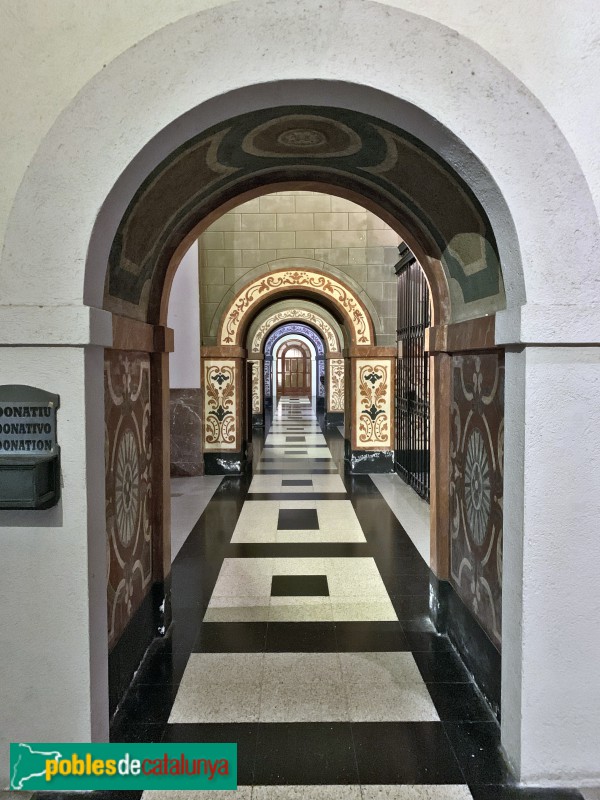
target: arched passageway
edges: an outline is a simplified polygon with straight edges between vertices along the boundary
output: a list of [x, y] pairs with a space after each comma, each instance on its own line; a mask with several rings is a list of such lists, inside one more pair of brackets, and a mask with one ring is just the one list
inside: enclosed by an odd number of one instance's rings
[[[267, 193], [230, 208], [199, 239], [201, 285], [203, 270], [220, 278], [203, 290], [201, 371], [204, 396], [203, 444], [206, 472], [242, 476], [252, 460], [251, 501], [244, 502], [227, 532], [234, 550], [222, 551], [223, 562], [210, 596], [196, 600], [206, 610], [196, 634], [201, 636], [206, 625], [238, 626], [259, 623], [347, 623], [348, 631], [384, 625], [398, 634], [391, 654], [404, 633], [402, 619], [426, 640], [437, 641], [428, 612], [430, 591], [435, 594], [434, 619], [442, 632], [465, 624], [460, 597], [465, 564], [451, 577], [447, 572], [452, 561], [449, 534], [449, 484], [443, 468], [450, 458], [449, 444], [441, 436], [449, 434], [449, 400], [434, 383], [438, 449], [432, 460], [435, 492], [431, 510], [435, 581], [430, 589], [426, 560], [372, 483], [349, 478], [346, 484], [333, 478], [344, 461], [350, 474], [392, 471], [396, 457], [396, 371], [410, 355], [397, 349], [396, 281], [394, 262], [366, 268], [364, 278], [352, 273], [352, 264], [327, 264], [333, 254], [289, 248], [286, 255], [273, 248], [274, 259], [252, 254], [255, 265], [240, 277], [214, 264], [238, 262], [223, 245], [229, 239], [243, 241], [241, 264], [253, 241], [278, 241], [294, 225], [301, 226], [291, 234], [304, 242], [328, 214], [351, 241], [350, 214], [360, 218], [365, 257], [375, 259], [376, 243], [388, 233], [400, 240], [392, 229], [368, 228], [369, 212], [350, 200], [285, 184], [278, 194]], [[358, 567], [363, 562], [327, 563], [325, 577], [329, 591], [311, 601], [276, 601], [263, 584], [253, 598], [243, 577], [237, 582], [238, 597], [227, 587], [228, 571], [236, 569], [236, 553], [246, 553], [248, 569], [261, 564], [251, 559], [276, 557], [280, 545], [314, 548], [306, 554], [315, 558], [351, 544], [361, 544], [365, 568], [376, 572], [348, 576], [336, 586], [335, 569]], [[332, 428], [325, 438], [321, 431], [308, 349], [298, 339], [301, 329], [325, 361], [325, 408]], [[478, 673], [478, 680], [497, 709], [500, 654], [495, 648], [485, 655], [489, 665]], [[463, 351], [491, 349], [489, 318], [486, 324], [463, 322]], [[436, 345], [434, 328], [428, 357], [421, 342], [420, 357], [423, 367], [431, 360], [435, 376], [452, 364], [452, 348]], [[438, 712], [428, 705], [426, 685], [421, 684], [425, 706], [414, 717], [392, 704], [381, 719], [422, 723], [435, 719]], [[182, 709], [186, 701], [185, 683], [172, 711], [170, 726], [206, 721], [207, 708], [192, 720]], [[182, 590], [176, 561], [173, 569], [174, 637], [191, 624], [177, 607], [177, 592]], [[279, 196], [304, 208], [332, 206], [345, 211], [272, 211], [273, 221], [264, 208], [276, 208]], [[477, 625], [487, 625], [499, 606], [500, 590], [496, 582], [497, 595], [481, 604]], [[415, 570], [410, 594], [396, 597], [403, 570]], [[270, 392], [277, 399], [270, 411], [262, 377], [269, 357]], [[201, 644], [189, 663], [207, 663]], [[278, 578], [284, 579], [298, 569], [292, 560]], [[374, 721], [370, 713], [356, 710], [357, 722]], [[287, 231], [263, 231], [259, 225], [285, 225]], [[374, 287], [375, 270], [387, 276], [381, 287]], [[356, 585], [365, 587], [350, 609], [350, 592], [356, 595]], [[467, 528], [459, 524], [457, 540], [466, 542]], [[369, 653], [369, 637], [356, 646]], [[419, 664], [422, 659], [417, 645], [411, 657]], [[386, 524], [374, 529], [368, 515]], [[397, 246], [388, 245], [395, 260], [399, 258]], [[309, 569], [309, 589], [318, 576]], [[446, 282], [431, 295], [444, 295]], [[471, 571], [482, 566], [474, 556]], [[265, 711], [264, 724], [275, 721]], [[257, 435], [266, 420], [265, 437]], [[441, 306], [433, 302], [433, 318]], [[497, 536], [494, 527], [483, 536]], [[451, 602], [457, 603], [446, 617]]]
[[[101, 464], [104, 409], [109, 419], [115, 402], [109, 391], [102, 408], [100, 348], [106, 348], [105, 375], [114, 374], [129, 393], [125, 402], [152, 438], [151, 471], [156, 488], [151, 516], [152, 582], [159, 599], [168, 594], [169, 567], [167, 527], [165, 377], [169, 335], [164, 326], [169, 282], [187, 242], [231, 204], [298, 182], [361, 202], [392, 223], [420, 261], [432, 288], [434, 325], [427, 344], [433, 356], [432, 391], [458, 406], [453, 422], [461, 440], [450, 446], [450, 425], [433, 409], [433, 438], [440, 460], [433, 472], [432, 494], [447, 508], [441, 477], [457, 465], [453, 452], [472, 464], [484, 451], [465, 435], [471, 404], [489, 408], [498, 400], [498, 345], [515, 345], [506, 357], [509, 407], [505, 425], [489, 433], [498, 451], [506, 429], [506, 451], [515, 467], [501, 478], [507, 495], [505, 592], [504, 745], [525, 779], [555, 775], [557, 765], [590, 772], [585, 757], [575, 764], [564, 738], [553, 736], [561, 715], [533, 703], [539, 676], [550, 659], [565, 682], [578, 672], [536, 636], [537, 617], [564, 619], [565, 582], [543, 549], [556, 546], [572, 569], [586, 561], [564, 552], [553, 514], [561, 520], [561, 491], [544, 506], [541, 486], [524, 474], [524, 447], [531, 437], [538, 439], [527, 460], [531, 474], [550, 461], [555, 439], [544, 425], [549, 411], [539, 399], [561, 395], [565, 373], [580, 375], [581, 365], [562, 350], [549, 367], [543, 344], [576, 344], [586, 337], [575, 333], [556, 338], [544, 320], [566, 320], [555, 293], [561, 284], [555, 243], [567, 248], [583, 279], [569, 282], [561, 301], [584, 306], [598, 229], [583, 176], [559, 130], [542, 107], [502, 66], [461, 36], [454, 37], [451, 58], [443, 45], [449, 32], [437, 23], [400, 11], [350, 2], [345, 31], [387, 39], [357, 76], [354, 49], [340, 54], [334, 71], [321, 59], [315, 68], [290, 62], [286, 37], [254, 38], [247, 61], [256, 67], [253, 87], [241, 87], [224, 60], [229, 38], [221, 14], [205, 13], [190, 35], [188, 20], [169, 27], [97, 76], [50, 131], [25, 177], [9, 224], [2, 263], [7, 302], [30, 310], [17, 312], [29, 323], [17, 358], [3, 362], [3, 374], [16, 383], [23, 371], [46, 373], [49, 364], [64, 396], [78, 395], [65, 409], [86, 434], [65, 442], [65, 505], [44, 517], [42, 548], [77, 570], [72, 592], [53, 611], [84, 642], [65, 675], [49, 657], [55, 693], [41, 721], [29, 710], [28, 727], [43, 734], [76, 685], [83, 711], [65, 717], [60, 733], [67, 738], [105, 735], [105, 581], [97, 569], [105, 550]], [[139, 90], [139, 115], [118, 90], [125, 70], [140, 58], [160, 71]], [[33, 308], [50, 302], [58, 308], [55, 339], [42, 338]], [[146, 87], [164, 86], [170, 105], [143, 125], [151, 106]], [[197, 80], [199, 42], [219, 74], [219, 85]], [[412, 54], [416, 33], [430, 41], [418, 63], [402, 64], [403, 54]], [[437, 548], [433, 564], [437, 577], [449, 574], [448, 549]], [[512, 146], [498, 149], [488, 135], [494, 120]], [[254, 16], [240, 3], [240, 48]], [[14, 667], [27, 665], [33, 687], [47, 680], [25, 656]], [[152, 630], [165, 623], [150, 601], [143, 609]], [[585, 717], [584, 702], [570, 691], [592, 742], [595, 723]], [[176, 64], [165, 65], [164, 52], [173, 52], [174, 39], [182, 47]], [[542, 153], [530, 131], [548, 136], [549, 150]], [[100, 121], [97, 110], [108, 95], [115, 103]], [[92, 127], [95, 131], [93, 168], [86, 170]], [[505, 92], [501, 118], [491, 86]], [[14, 603], [32, 588], [26, 581], [15, 589]], [[287, 84], [265, 85], [279, 68]], [[132, 378], [149, 374], [151, 379], [132, 392]], [[434, 532], [448, 522], [445, 511], [433, 519]], [[56, 237], [56, 214], [64, 213], [63, 236]], [[102, 299], [108, 249], [111, 253], [104, 303]], [[577, 203], [563, 203], [565, 192], [577, 193]], [[67, 535], [57, 542], [52, 527], [64, 528]], [[15, 564], [28, 561], [15, 545]], [[494, 312], [503, 308], [505, 293], [509, 307], [492, 322]], [[56, 621], [43, 616], [48, 631], [56, 630]], [[120, 123], [129, 116], [136, 120], [129, 131]], [[57, 353], [37, 351], [54, 341]], [[139, 440], [142, 454], [149, 455], [147, 440]], [[306, 35], [307, 48], [322, 40]], [[61, 205], [51, 202], [59, 186]], [[540, 588], [559, 587], [552, 597]], [[256, 53], [270, 53], [259, 66]], [[437, 189], [424, 197], [424, 183]], [[30, 208], [40, 210], [34, 227]], [[273, 96], [289, 104], [279, 110]]]

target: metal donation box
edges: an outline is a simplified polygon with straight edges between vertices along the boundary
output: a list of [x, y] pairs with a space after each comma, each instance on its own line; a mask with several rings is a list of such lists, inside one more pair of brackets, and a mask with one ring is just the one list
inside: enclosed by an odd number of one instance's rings
[[59, 396], [33, 387], [20, 385], [0, 385], [0, 509], [45, 509], [56, 505], [60, 498], [60, 449], [57, 443], [56, 428], [56, 412], [59, 406]]

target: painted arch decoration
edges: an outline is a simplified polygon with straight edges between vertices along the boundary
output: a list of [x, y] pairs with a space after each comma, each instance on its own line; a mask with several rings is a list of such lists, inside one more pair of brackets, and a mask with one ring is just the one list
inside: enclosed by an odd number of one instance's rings
[[339, 280], [329, 274], [310, 269], [281, 269], [261, 276], [240, 291], [229, 306], [221, 320], [218, 337], [218, 343], [223, 346], [240, 344], [247, 322], [267, 298], [288, 294], [294, 290], [308, 292], [334, 304], [345, 319], [353, 343], [357, 345], [374, 345], [373, 326], [369, 315], [362, 303], [353, 291]]
[[291, 308], [276, 312], [261, 323], [254, 335], [251, 346], [251, 352], [256, 353], [261, 352], [263, 342], [273, 328], [289, 320], [296, 320], [317, 329], [325, 342], [329, 352], [337, 352], [342, 349], [336, 333], [332, 327], [324, 318], [315, 313], [305, 309], [297, 308]]
[[131, 200], [112, 243], [105, 292], [105, 308], [119, 312], [124, 303], [134, 317], [152, 322], [160, 306], [163, 285], [171, 259], [184, 237], [231, 198], [233, 189], [239, 194], [274, 183], [297, 180], [320, 182], [376, 200], [380, 208], [397, 219], [423, 243], [428, 256], [441, 262], [447, 285], [452, 288], [452, 317], [467, 319], [505, 307], [505, 295], [495, 234], [483, 207], [461, 176], [433, 150], [409, 133], [381, 119], [341, 108], [306, 106], [283, 106], [251, 112], [228, 119], [188, 140], [155, 168]]
[[315, 330], [306, 324], [293, 322], [279, 326], [270, 332], [265, 342], [264, 349], [264, 374], [265, 396], [270, 398], [272, 393], [271, 384], [272, 355], [275, 344], [283, 337], [292, 334], [302, 336], [311, 341], [315, 348], [317, 355], [317, 394], [320, 398], [325, 396], [325, 346], [323, 340]]
[[315, 347], [317, 355], [324, 356], [325, 352], [325, 347], [322, 339], [312, 328], [307, 325], [300, 323], [290, 323], [279, 326], [271, 332], [265, 342], [264, 351], [265, 357], [272, 356], [274, 347], [277, 341], [284, 336], [291, 334], [297, 334], [303, 336], [311, 341]]

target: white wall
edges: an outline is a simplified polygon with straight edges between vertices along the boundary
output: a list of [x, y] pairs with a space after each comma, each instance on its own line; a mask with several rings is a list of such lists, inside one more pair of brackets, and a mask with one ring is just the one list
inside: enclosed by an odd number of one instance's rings
[[[100, 4], [82, 0], [54, 0], [51, 4], [34, 0], [3, 3], [0, 8], [0, 103], [3, 110], [0, 150], [3, 154], [3, 179], [0, 188], [0, 240], [9, 210], [23, 175], [39, 143], [57, 117], [88, 80], [121, 53], [161, 27], [202, 9], [226, 5], [222, 0], [171, 0], [167, 4], [150, 0], [104, 0]], [[590, 186], [600, 209], [600, 155], [591, 134], [600, 116], [600, 93], [596, 89], [600, 66], [600, 49], [597, 45], [600, 28], [600, 4], [592, 0], [532, 0], [525, 4], [520, 0], [462, 0], [450, 3], [445, 0], [382, 0], [387, 4], [432, 18], [476, 42], [512, 71], [539, 99], [559, 125], [588, 176]], [[335, 34], [328, 46], [336, 48]]]
[[183, 258], [174, 277], [169, 300], [167, 325], [174, 330], [175, 350], [169, 357], [170, 388], [200, 388], [200, 324], [198, 262], [198, 243], [194, 242]]

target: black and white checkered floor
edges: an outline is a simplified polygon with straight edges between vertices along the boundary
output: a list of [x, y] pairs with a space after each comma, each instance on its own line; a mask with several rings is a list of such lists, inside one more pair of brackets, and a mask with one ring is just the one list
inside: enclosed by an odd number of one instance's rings
[[[344, 477], [340, 469], [342, 440], [337, 429], [323, 433], [309, 399], [283, 399], [279, 404], [251, 478], [225, 478], [172, 565], [174, 630], [141, 669], [111, 728], [113, 741], [238, 742], [238, 792], [198, 792], [198, 797], [235, 797], [239, 800], [420, 800], [498, 800], [581, 797], [576, 792], [546, 790], [538, 793], [517, 788], [500, 754], [498, 725], [447, 639], [436, 634], [428, 618], [429, 569], [368, 476]], [[179, 800], [195, 793], [168, 792], [164, 800]]]

